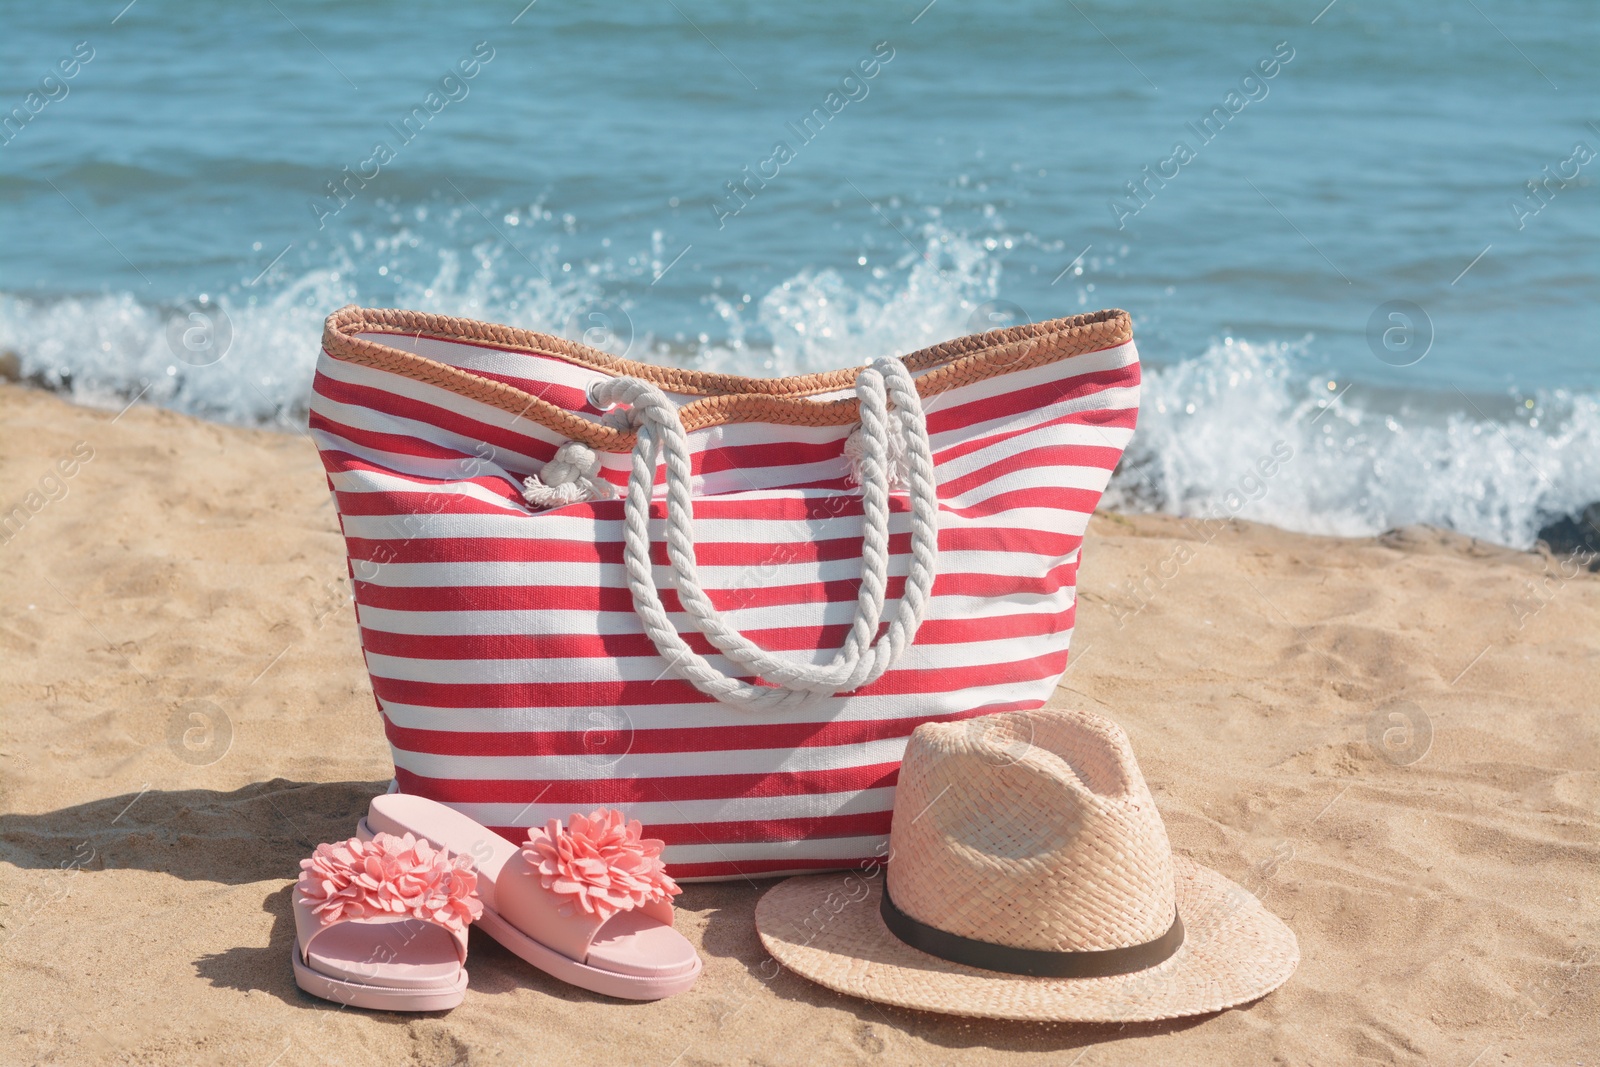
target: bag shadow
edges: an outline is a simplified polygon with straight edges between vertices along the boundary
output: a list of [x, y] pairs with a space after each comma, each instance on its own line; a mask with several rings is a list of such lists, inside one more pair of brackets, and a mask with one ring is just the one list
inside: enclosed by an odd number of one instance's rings
[[386, 792], [388, 781], [311, 783], [274, 779], [227, 792], [207, 789], [153, 790], [124, 794], [38, 814], [0, 813], [0, 860], [28, 869], [60, 868], [69, 862], [86, 872], [115, 868], [150, 870], [186, 880], [235, 885], [292, 877], [318, 843], [351, 837], [372, 796]]

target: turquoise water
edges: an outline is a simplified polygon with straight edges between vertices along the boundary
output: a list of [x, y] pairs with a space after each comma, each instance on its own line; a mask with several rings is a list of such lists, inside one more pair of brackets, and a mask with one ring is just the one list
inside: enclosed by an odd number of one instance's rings
[[[230, 5], [0, 3], [0, 108], [12, 110], [0, 141], [0, 348], [18, 353], [24, 373], [94, 404], [155, 403], [227, 421], [289, 426], [302, 421], [321, 318], [349, 301], [460, 314], [576, 336], [635, 357], [772, 374], [836, 367], [1004, 323], [1116, 306], [1132, 311], [1151, 386], [1135, 446], [1111, 493], [1120, 506], [1249, 517], [1314, 532], [1363, 533], [1421, 520], [1524, 546], [1544, 519], [1600, 497], [1600, 359], [1596, 359], [1600, 17], [1587, 2], [1250, 3], [762, 4], [316, 4], [292, 0]], [[1249, 472], [1281, 442], [1294, 456], [1263, 486]]]

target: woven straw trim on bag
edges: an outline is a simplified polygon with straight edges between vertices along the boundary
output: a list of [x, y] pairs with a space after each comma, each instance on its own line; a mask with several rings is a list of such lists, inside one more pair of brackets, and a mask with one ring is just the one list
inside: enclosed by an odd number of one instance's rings
[[[536, 421], [567, 438], [605, 452], [627, 452], [633, 447], [634, 433], [585, 418], [517, 388], [358, 335], [365, 334], [407, 335], [551, 355], [606, 374], [639, 377], [669, 392], [699, 396], [680, 410], [687, 431], [736, 421], [818, 426], [849, 425], [859, 420], [856, 398], [819, 402], [806, 397], [852, 388], [860, 367], [770, 380], [639, 363], [551, 335], [453, 317], [400, 310], [367, 309], [351, 304], [327, 317], [322, 346], [331, 357], [396, 373]], [[931, 346], [903, 358], [913, 372], [933, 367], [916, 381], [923, 399], [969, 383], [1120, 345], [1132, 339], [1131, 319], [1123, 310], [1109, 310], [993, 331]]]

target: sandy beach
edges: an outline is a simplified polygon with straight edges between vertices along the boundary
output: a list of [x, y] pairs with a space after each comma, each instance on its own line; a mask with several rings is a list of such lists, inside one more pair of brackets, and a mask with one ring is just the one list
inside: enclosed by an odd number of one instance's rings
[[451, 1013], [411, 1017], [342, 1009], [299, 992], [290, 973], [292, 879], [316, 842], [345, 838], [392, 770], [358, 645], [338, 527], [315, 450], [306, 436], [229, 428], [137, 404], [121, 413], [72, 406], [47, 393], [0, 385], [0, 505], [8, 521], [0, 541], [0, 955], [0, 1063], [304, 1065], [861, 1063], [1242, 1064], [1577, 1064], [1600, 1058], [1600, 576], [1554, 556], [1520, 552], [1421, 526], [1366, 539], [1317, 538], [1239, 522], [1207, 526], [1163, 516], [1100, 514], [1090, 526], [1072, 661], [1055, 701], [1102, 711], [1127, 727], [1177, 848], [1253, 890], [1296, 931], [1304, 959], [1286, 987], [1245, 1009], [1165, 1024], [1119, 1028], [977, 1022], [888, 1008], [836, 995], [776, 967], [758, 943], [751, 915], [766, 881], [686, 886], [678, 926], [701, 949], [706, 971], [692, 992], [651, 1005], [610, 1001], [555, 982], [474, 932], [467, 1002]]

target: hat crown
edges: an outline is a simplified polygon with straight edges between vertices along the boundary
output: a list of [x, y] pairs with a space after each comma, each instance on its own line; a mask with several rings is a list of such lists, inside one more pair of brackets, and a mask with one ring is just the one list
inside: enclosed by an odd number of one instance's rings
[[886, 887], [896, 906], [911, 918], [954, 935], [1011, 947], [1052, 951], [1097, 951], [1146, 944], [1169, 930], [1175, 914], [1173, 863], [1167, 834], [1123, 730], [1109, 719], [1088, 712], [1038, 710], [918, 726], [909, 740], [897, 783]]

